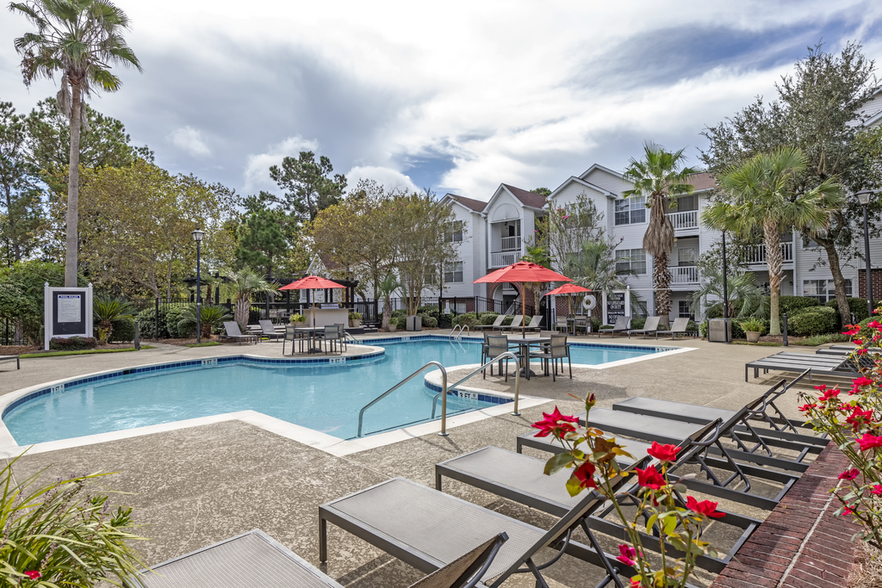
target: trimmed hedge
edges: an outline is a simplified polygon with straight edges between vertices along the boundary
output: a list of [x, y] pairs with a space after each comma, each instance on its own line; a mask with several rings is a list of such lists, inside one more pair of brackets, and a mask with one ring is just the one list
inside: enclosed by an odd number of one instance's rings
[[426, 328], [436, 328], [438, 325], [438, 319], [434, 317], [430, 316], [422, 315], [422, 326]]
[[479, 313], [478, 317], [481, 325], [492, 325], [498, 317], [499, 315], [498, 313], [487, 311]]
[[459, 325], [472, 327], [479, 323], [475, 313], [465, 313], [460, 315], [453, 319], [453, 326]]
[[802, 310], [792, 317], [788, 317], [788, 334], [799, 336], [807, 337], [836, 332], [838, 324], [836, 309], [824, 306], [816, 306], [811, 308], [807, 308]]
[[[862, 298], [855, 298], [849, 297], [847, 300], [851, 312], [855, 317], [855, 321], [859, 322], [868, 318], [867, 300]], [[838, 305], [836, 300], [832, 299], [825, 304], [825, 306], [836, 309], [837, 313], [837, 321], [842, 324], [838, 316]], [[851, 323], [851, 317], [847, 317], [845, 323]]]
[[185, 313], [190, 305], [184, 304], [181, 304], [170, 307], [166, 315], [166, 329], [170, 338], [176, 338], [181, 339], [195, 337], [196, 333], [195, 324], [189, 326], [181, 325], [181, 321]]
[[69, 338], [53, 337], [50, 341], [50, 350], [57, 350], [61, 351], [78, 350], [93, 349], [97, 347], [97, 339], [93, 337], [82, 337], [74, 336]]
[[110, 338], [110, 342], [129, 342], [134, 340], [135, 332], [135, 323], [134, 319], [128, 318], [124, 318], [111, 321], [112, 329], [112, 333]]

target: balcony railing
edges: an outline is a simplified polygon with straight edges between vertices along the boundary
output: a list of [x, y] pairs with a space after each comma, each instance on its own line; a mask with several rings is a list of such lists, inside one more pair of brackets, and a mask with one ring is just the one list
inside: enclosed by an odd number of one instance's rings
[[520, 251], [512, 251], [510, 252], [491, 252], [491, 262], [490, 266], [494, 268], [509, 266], [519, 260], [520, 255]]
[[676, 266], [674, 267], [669, 267], [672, 278], [671, 283], [672, 285], [685, 284], [699, 284], [699, 278], [698, 271], [696, 266]]
[[698, 213], [697, 209], [692, 211], [672, 212], [667, 214], [667, 216], [670, 220], [675, 230], [691, 229], [698, 228]]
[[[760, 264], [766, 262], [766, 249], [764, 244], [760, 244], [748, 248], [746, 261], [750, 264]], [[793, 261], [793, 242], [786, 242], [781, 244], [784, 263]]]
[[520, 251], [521, 247], [521, 236], [511, 236], [507, 237], [501, 237], [501, 251]]

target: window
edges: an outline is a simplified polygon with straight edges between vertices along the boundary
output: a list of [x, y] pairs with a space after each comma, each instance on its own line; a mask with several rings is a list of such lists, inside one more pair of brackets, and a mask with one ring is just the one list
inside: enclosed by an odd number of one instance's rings
[[686, 248], [678, 248], [678, 266], [693, 266], [696, 264], [695, 255], [695, 248], [690, 247]]
[[444, 280], [445, 283], [463, 283], [463, 262], [456, 262], [451, 266], [445, 267]]
[[615, 225], [623, 225], [641, 223], [645, 222], [646, 216], [645, 197], [633, 197], [625, 199], [619, 199], [615, 201]]
[[464, 221], [454, 221], [448, 231], [445, 232], [444, 238], [445, 242], [463, 242], [463, 233]]
[[646, 274], [646, 256], [644, 250], [640, 249], [622, 249], [615, 251], [616, 265], [616, 272], [620, 274], [630, 272], [634, 274], [641, 275]]
[[[803, 296], [815, 298], [822, 304], [835, 299], [835, 288], [833, 279], [827, 280], [803, 280]], [[845, 290], [848, 297], [852, 296], [852, 280], [845, 280]]]
[[692, 308], [692, 302], [688, 300], [679, 300], [678, 303], [678, 318], [689, 318], [690, 320], [694, 320], [694, 316]]

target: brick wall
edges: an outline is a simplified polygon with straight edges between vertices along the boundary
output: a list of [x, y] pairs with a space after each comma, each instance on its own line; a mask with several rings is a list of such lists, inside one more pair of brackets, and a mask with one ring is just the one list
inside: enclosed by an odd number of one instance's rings
[[[874, 269], [871, 270], [874, 301], [882, 300], [882, 269]], [[865, 269], [859, 269], [858, 274], [858, 292], [857, 297], [863, 298], [867, 298], [866, 277], [866, 273]]]

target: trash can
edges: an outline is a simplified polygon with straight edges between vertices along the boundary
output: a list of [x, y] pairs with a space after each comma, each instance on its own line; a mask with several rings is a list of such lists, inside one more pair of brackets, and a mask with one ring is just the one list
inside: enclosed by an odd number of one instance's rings
[[406, 316], [406, 331], [422, 331], [422, 318], [419, 314], [414, 316]]
[[[724, 343], [732, 341], [732, 324], [731, 319], [710, 319], [708, 322], [708, 342], [722, 342]], [[727, 337], [727, 330], [728, 332], [728, 340]]]

